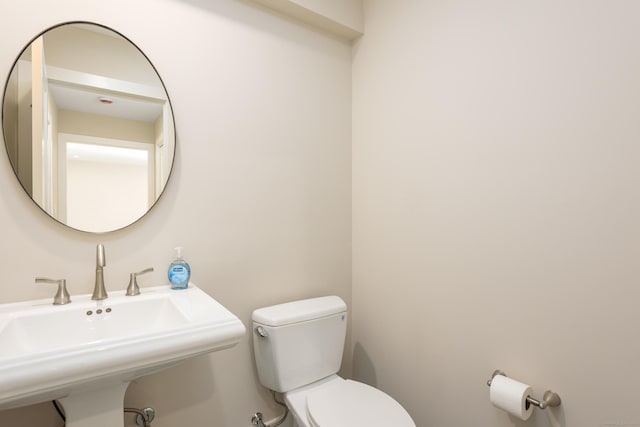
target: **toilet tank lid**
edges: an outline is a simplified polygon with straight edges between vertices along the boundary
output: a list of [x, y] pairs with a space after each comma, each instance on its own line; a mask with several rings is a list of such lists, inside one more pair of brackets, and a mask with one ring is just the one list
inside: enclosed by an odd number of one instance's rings
[[333, 315], [346, 311], [346, 304], [339, 296], [327, 296], [302, 300], [256, 309], [253, 313], [252, 317], [253, 321], [262, 324], [269, 326], [282, 326], [302, 322]]

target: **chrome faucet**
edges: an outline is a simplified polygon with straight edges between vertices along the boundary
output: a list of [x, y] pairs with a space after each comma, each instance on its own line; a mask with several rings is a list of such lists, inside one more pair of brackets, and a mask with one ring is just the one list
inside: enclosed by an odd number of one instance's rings
[[91, 300], [102, 300], [108, 298], [104, 283], [103, 269], [106, 265], [105, 253], [104, 246], [98, 243], [96, 253], [96, 274], [94, 290]]
[[62, 305], [67, 304], [71, 302], [70, 296], [67, 290], [66, 285], [66, 279], [61, 279], [57, 280], [46, 278], [40, 277], [36, 277], [35, 280], [36, 283], [49, 283], [58, 285], [58, 289], [53, 302], [54, 305]]
[[130, 281], [126, 291], [126, 296], [132, 296], [139, 295], [140, 291], [139, 286], [137, 282], [137, 276], [155, 271], [153, 267], [148, 268], [143, 270], [139, 272], [130, 274]]

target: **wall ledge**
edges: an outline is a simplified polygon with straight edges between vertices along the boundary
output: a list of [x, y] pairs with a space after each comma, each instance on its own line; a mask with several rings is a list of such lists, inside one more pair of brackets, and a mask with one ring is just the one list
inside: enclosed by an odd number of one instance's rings
[[344, 16], [322, 12], [307, 1], [305, 5], [301, 4], [299, 0], [250, 0], [251, 3], [255, 3], [276, 11], [302, 22], [326, 31], [330, 33], [350, 41], [354, 40], [363, 35], [363, 12], [359, 0], [355, 0], [357, 13], [355, 19]]

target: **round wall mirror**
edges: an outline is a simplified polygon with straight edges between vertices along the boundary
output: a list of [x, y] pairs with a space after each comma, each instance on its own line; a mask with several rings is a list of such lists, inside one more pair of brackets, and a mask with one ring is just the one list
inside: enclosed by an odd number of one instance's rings
[[40, 208], [55, 220], [77, 230], [100, 233], [121, 229], [137, 221], [151, 209], [162, 193], [170, 176], [175, 150], [175, 131], [173, 115], [167, 92], [156, 70], [141, 50], [120, 33], [98, 24], [83, 22], [72, 22], [55, 26], [41, 33], [29, 43], [17, 57], [5, 86], [2, 110], [2, 124], [6, 149], [15, 174], [25, 191]]

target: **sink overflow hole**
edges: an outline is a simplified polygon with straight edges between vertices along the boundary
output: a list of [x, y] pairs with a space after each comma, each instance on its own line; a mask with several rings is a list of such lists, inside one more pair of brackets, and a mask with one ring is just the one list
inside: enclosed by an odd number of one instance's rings
[[[88, 310], [86, 313], [87, 316], [89, 316], [93, 315], [93, 311], [92, 310]], [[97, 315], [102, 314], [103, 310], [101, 309], [97, 309], [96, 312]], [[107, 308], [104, 310], [108, 313], [110, 313], [112, 310], [112, 308]]]

